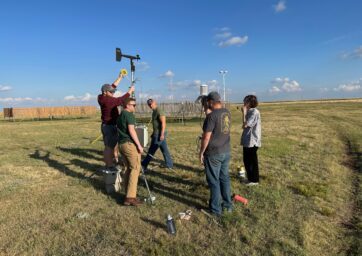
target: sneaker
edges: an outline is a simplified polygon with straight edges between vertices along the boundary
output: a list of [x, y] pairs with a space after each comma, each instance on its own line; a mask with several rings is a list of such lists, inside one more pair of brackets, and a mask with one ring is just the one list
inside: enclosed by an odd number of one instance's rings
[[233, 211], [233, 208], [223, 208], [223, 212], [230, 213], [234, 212]]
[[126, 206], [137, 206], [135, 207], [142, 205], [143, 203], [143, 201], [142, 201], [137, 198], [127, 198], [125, 199], [123, 204]]
[[173, 167], [168, 167], [164, 164], [160, 164], [159, 167], [165, 169], [172, 171], [174, 170]]
[[248, 186], [256, 186], [260, 184], [257, 182], [249, 182], [245, 185]]

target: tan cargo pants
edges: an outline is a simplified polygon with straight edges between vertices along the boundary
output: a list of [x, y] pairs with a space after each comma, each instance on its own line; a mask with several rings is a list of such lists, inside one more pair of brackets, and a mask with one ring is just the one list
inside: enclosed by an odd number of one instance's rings
[[127, 169], [124, 175], [124, 183], [126, 195], [126, 198], [136, 198], [137, 190], [138, 179], [139, 177], [141, 165], [141, 155], [142, 154], [138, 153], [137, 148], [135, 144], [130, 142], [127, 142], [120, 145], [120, 149], [122, 156], [124, 159]]

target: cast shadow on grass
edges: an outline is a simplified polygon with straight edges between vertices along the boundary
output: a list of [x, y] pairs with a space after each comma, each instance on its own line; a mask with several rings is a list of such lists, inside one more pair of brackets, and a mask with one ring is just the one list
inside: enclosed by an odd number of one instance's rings
[[92, 176], [97, 175], [95, 176], [100, 176], [103, 174], [98, 170], [100, 170], [105, 167], [102, 165], [95, 164], [91, 164], [88, 162], [83, 161], [78, 159], [73, 159], [69, 161], [71, 162], [70, 163], [79, 167], [85, 170], [86, 171], [93, 170], [97, 170], [92, 175]]
[[163, 230], [167, 229], [167, 228], [166, 224], [164, 224], [160, 222], [153, 220], [143, 217], [141, 217], [141, 220], [147, 223], [152, 225], [156, 228], [159, 229], [163, 229]]
[[[55, 148], [58, 150], [60, 150], [67, 153], [73, 154], [73, 155], [85, 158], [94, 159], [98, 161], [103, 161], [103, 157], [102, 156], [103, 152], [100, 150], [85, 148], [67, 148], [58, 146], [58, 147]], [[95, 156], [96, 155], [98, 156]], [[100, 156], [102, 157], [99, 157]]]
[[[198, 173], [200, 173], [200, 170], [202, 169], [195, 167], [189, 166], [174, 162], [174, 168], [181, 169], [187, 171]], [[156, 159], [157, 158], [153, 159], [152, 159], [150, 163], [164, 164], [164, 160]]]
[[[205, 184], [204, 182], [187, 180], [179, 177], [167, 175], [163, 173], [154, 171], [155, 170], [149, 170], [146, 175], [157, 177], [163, 180], [165, 180], [169, 182], [172, 182], [177, 184], [181, 184], [194, 187], [195, 186], [201, 186]], [[176, 175], [177, 173], [177, 171], [173, 171], [175, 172]]]
[[[195, 199], [205, 200], [205, 197], [194, 193], [186, 192], [192, 190], [188, 188], [175, 188], [167, 186], [166, 186], [163, 184], [158, 183], [154, 181], [153, 180], [150, 184], [150, 186], [152, 189], [156, 188], [156, 189], [165, 191], [179, 195]], [[207, 186], [203, 184], [202, 184], [202, 186]]]
[[[43, 161], [47, 163], [49, 167], [51, 167], [68, 176], [79, 179], [81, 181], [85, 181], [92, 185], [95, 189], [112, 198], [118, 203], [123, 202], [124, 196], [120, 195], [119, 193], [107, 194], [104, 188], [104, 183], [98, 179], [93, 178], [93, 173], [91, 176], [87, 176], [71, 169], [65, 164], [53, 159], [51, 159], [49, 151], [44, 151], [44, 154], [40, 154], [40, 150], [35, 150], [35, 153], [28, 155], [32, 158], [38, 160]], [[98, 170], [100, 165], [93, 165], [83, 161], [75, 159], [70, 162], [75, 165], [82, 167], [80, 168], [87, 167], [86, 170]]]
[[197, 195], [191, 194], [187, 194], [184, 190], [180, 189], [170, 188], [152, 180], [148, 180], [149, 185], [152, 190], [150, 193], [155, 192], [164, 196], [170, 199], [194, 208], [199, 209], [204, 209], [206, 205], [203, 205], [193, 200], [191, 200], [185, 197], [185, 195], [194, 198], [198, 197], [199, 198], [206, 201], [204, 198]]

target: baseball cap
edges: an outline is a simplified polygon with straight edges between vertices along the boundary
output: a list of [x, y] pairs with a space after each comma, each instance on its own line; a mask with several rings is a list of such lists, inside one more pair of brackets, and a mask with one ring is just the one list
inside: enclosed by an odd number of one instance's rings
[[207, 96], [207, 100], [209, 101], [210, 100], [217, 102], [221, 102], [221, 98], [218, 92], [214, 91], [210, 92]]
[[115, 89], [112, 85], [108, 84], [104, 84], [101, 89], [102, 92], [106, 92], [108, 91], [112, 93], [114, 93], [116, 91], [116, 87]]

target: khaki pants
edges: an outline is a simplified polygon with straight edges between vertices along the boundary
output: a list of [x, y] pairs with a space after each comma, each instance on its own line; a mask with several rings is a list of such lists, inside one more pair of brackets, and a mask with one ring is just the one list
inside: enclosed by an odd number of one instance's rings
[[127, 142], [120, 145], [120, 150], [125, 161], [127, 168], [127, 169], [124, 175], [124, 181], [126, 196], [126, 198], [136, 198], [137, 190], [138, 179], [139, 177], [141, 165], [141, 155], [142, 154], [138, 153], [137, 148], [135, 144], [130, 142]]

